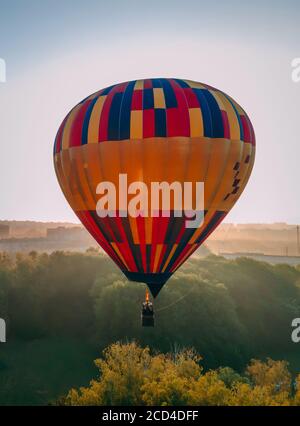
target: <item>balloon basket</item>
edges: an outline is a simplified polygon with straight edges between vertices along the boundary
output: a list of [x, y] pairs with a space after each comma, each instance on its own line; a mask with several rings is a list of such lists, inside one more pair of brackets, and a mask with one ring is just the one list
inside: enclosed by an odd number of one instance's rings
[[154, 313], [153, 304], [149, 299], [149, 293], [146, 289], [146, 295], [145, 300], [142, 305], [142, 309], [141, 316], [142, 327], [154, 327]]
[[149, 317], [142, 315], [142, 327], [154, 327], [154, 317], [155, 316]]

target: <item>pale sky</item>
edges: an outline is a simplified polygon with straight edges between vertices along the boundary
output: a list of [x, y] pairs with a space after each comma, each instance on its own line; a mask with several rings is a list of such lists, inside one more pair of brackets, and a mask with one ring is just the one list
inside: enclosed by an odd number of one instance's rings
[[0, 135], [1, 145], [0, 168], [0, 219], [33, 220], [76, 221], [75, 215], [63, 197], [55, 176], [52, 159], [53, 143], [58, 126], [68, 111], [83, 98], [101, 88], [115, 83], [138, 78], [165, 77], [185, 78], [210, 84], [228, 93], [247, 111], [255, 128], [257, 143], [256, 163], [249, 182], [242, 196], [227, 218], [226, 222], [277, 222], [300, 223], [300, 199], [299, 194], [300, 172], [299, 156], [300, 152], [300, 84], [292, 81], [291, 59], [300, 56], [300, 1], [252, 1], [248, 3], [239, 1], [163, 0], [120, 0], [100, 1], [52, 0], [34, 1], [0, 0], [0, 57], [7, 62], [7, 83], [0, 83]]

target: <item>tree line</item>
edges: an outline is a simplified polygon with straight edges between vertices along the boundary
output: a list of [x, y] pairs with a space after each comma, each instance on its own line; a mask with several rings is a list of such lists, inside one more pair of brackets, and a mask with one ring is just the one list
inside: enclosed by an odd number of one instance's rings
[[[202, 366], [205, 370], [214, 369], [225, 366], [242, 373], [251, 358], [265, 358], [284, 359], [295, 356], [298, 347], [291, 339], [291, 321], [300, 314], [300, 268], [286, 265], [273, 265], [244, 258], [229, 260], [211, 255], [204, 258], [191, 258], [167, 283], [155, 301], [155, 327], [151, 329], [142, 328], [140, 322], [141, 303], [145, 295], [145, 284], [130, 283], [107, 257], [91, 248], [85, 253], [54, 252], [50, 254], [34, 252], [12, 256], [5, 253], [0, 254], [0, 317], [7, 321], [7, 347], [14, 341], [34, 342], [46, 339], [76, 339], [83, 344], [91, 345], [97, 352], [117, 341], [124, 343], [135, 340], [142, 346], [165, 353], [179, 351], [183, 348], [192, 347], [203, 357]], [[2, 368], [0, 355], [0, 379], [6, 368]]]
[[269, 358], [264, 362], [254, 359], [248, 364], [243, 374], [239, 374], [229, 367], [222, 367], [214, 370], [204, 371], [201, 365], [201, 357], [192, 348], [166, 354], [158, 353], [151, 353], [149, 347], [143, 348], [132, 342], [127, 344], [113, 344], [103, 351], [103, 357], [95, 360], [95, 364], [99, 370], [98, 378], [92, 381], [88, 387], [82, 387], [78, 390], [72, 388], [66, 396], [57, 400], [56, 405], [101, 405], [108, 406], [112, 405], [137, 406], [145, 405], [156, 406], [227, 406], [277, 406], [300, 405], [300, 373], [293, 382], [292, 377], [288, 369], [288, 363], [284, 361], [275, 361]]

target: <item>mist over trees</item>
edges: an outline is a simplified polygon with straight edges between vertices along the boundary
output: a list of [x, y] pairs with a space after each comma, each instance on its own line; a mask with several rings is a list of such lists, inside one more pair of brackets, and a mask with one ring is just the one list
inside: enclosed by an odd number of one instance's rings
[[[296, 371], [297, 345], [291, 341], [291, 321], [300, 314], [300, 268], [286, 265], [271, 265], [244, 258], [229, 260], [211, 255], [203, 259], [191, 259], [169, 280], [154, 303], [156, 328], [150, 329], [142, 328], [140, 322], [140, 309], [145, 293], [145, 284], [129, 283], [108, 258], [94, 250], [89, 250], [85, 254], [60, 252], [11, 256], [4, 253], [0, 254], [0, 316], [7, 322], [7, 342], [1, 346], [0, 361], [0, 403], [23, 403], [24, 398], [32, 403], [44, 403], [63, 394], [72, 387], [87, 386], [95, 371], [92, 362], [104, 348], [117, 341], [125, 343], [134, 339], [142, 346], [165, 353], [192, 347], [203, 357], [201, 364], [205, 371], [212, 368], [229, 367], [239, 373], [244, 370], [251, 358], [291, 359], [292, 374]], [[17, 380], [15, 375], [20, 374], [23, 351], [27, 351], [29, 377]], [[53, 370], [48, 385], [42, 378], [47, 376], [47, 366]]]

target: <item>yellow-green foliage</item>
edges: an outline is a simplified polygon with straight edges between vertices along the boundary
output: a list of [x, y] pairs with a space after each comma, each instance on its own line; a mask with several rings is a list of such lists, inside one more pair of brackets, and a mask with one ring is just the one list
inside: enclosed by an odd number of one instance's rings
[[72, 389], [63, 401], [65, 405], [169, 405], [244, 405], [248, 406], [261, 405], [300, 405], [300, 374], [296, 380], [296, 390], [292, 386], [292, 381], [287, 362], [269, 359], [265, 362], [258, 360], [252, 360], [246, 369], [244, 377], [229, 368], [223, 368], [204, 372], [200, 364], [201, 358], [194, 350], [185, 350], [172, 354], [151, 353], [148, 347], [142, 348], [134, 342], [125, 344], [115, 343], [103, 351], [103, 358], [94, 361], [99, 370], [99, 377], [91, 382], [89, 387], [83, 387], [78, 390]]

